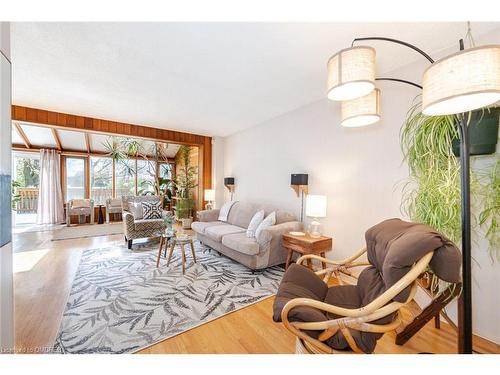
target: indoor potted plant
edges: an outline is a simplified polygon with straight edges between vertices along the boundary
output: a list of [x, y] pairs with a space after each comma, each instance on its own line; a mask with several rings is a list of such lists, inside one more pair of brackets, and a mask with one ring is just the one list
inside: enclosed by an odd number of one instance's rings
[[191, 166], [189, 165], [191, 148], [188, 146], [181, 146], [179, 150], [179, 168], [176, 176], [173, 180], [176, 192], [175, 201], [175, 213], [178, 220], [182, 222], [182, 227], [185, 229], [189, 229], [193, 220], [192, 215], [192, 211], [194, 207], [193, 189], [197, 187], [197, 167]]
[[[426, 116], [421, 113], [421, 106], [418, 102], [409, 110], [401, 131], [401, 144], [404, 156], [409, 168], [409, 178], [404, 187], [402, 207], [411, 220], [429, 225], [446, 236], [456, 244], [460, 243], [461, 235], [460, 163], [454, 152], [453, 142], [459, 137], [456, 116]], [[485, 231], [485, 235], [489, 242], [492, 259], [497, 258], [500, 262], [500, 250], [497, 232], [500, 224], [500, 161], [496, 153], [490, 165], [471, 170], [471, 197], [474, 202], [478, 215], [473, 215], [474, 220], [479, 218], [478, 223]], [[469, 126], [476, 126], [476, 155], [489, 153], [498, 138], [498, 124], [499, 108], [473, 112]], [[479, 133], [483, 131], [488, 134], [488, 139]], [[477, 232], [479, 226], [473, 226]], [[481, 129], [481, 125], [488, 129]]]

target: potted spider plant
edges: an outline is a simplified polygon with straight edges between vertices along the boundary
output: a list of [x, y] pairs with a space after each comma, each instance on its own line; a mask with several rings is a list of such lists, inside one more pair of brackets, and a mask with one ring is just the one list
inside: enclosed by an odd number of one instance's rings
[[[460, 165], [452, 144], [459, 137], [456, 116], [427, 116], [422, 114], [420, 102], [410, 108], [401, 130], [401, 145], [405, 160], [409, 168], [409, 177], [403, 188], [402, 210], [414, 221], [427, 224], [442, 233], [455, 243], [459, 245], [461, 237], [461, 205], [460, 182]], [[496, 163], [493, 168], [471, 170], [471, 197], [477, 203], [476, 208], [479, 213], [479, 223], [484, 229], [492, 251], [497, 252], [497, 258], [500, 262], [500, 241], [497, 236], [500, 225], [500, 161], [495, 153]], [[498, 138], [498, 109], [485, 110], [483, 114], [473, 113], [468, 126], [474, 126], [478, 129], [485, 124], [484, 134], [488, 134], [487, 139], [476, 130], [476, 151], [483, 153], [489, 151]]]

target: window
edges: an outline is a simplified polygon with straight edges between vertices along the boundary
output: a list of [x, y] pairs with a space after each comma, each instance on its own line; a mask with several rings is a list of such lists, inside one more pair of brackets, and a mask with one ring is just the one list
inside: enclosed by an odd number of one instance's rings
[[39, 154], [35, 153], [20, 153], [14, 152], [12, 160], [12, 184], [14, 189], [14, 193], [12, 197], [12, 208], [16, 211], [15, 222], [16, 225], [21, 224], [35, 223], [38, 203], [39, 182], [40, 168]]
[[85, 159], [81, 158], [67, 157], [65, 165], [66, 187], [66, 200], [68, 201], [72, 199], [81, 199], [85, 198]]
[[144, 160], [137, 160], [137, 187], [138, 195], [142, 195], [155, 194], [156, 170], [156, 163], [152, 161]]
[[172, 177], [172, 168], [171, 164], [165, 163], [160, 163], [159, 166], [160, 168], [159, 173], [159, 177], [167, 179], [171, 179]]
[[90, 157], [90, 196], [94, 201], [94, 205], [105, 204], [106, 199], [112, 197], [112, 187], [113, 161], [111, 158], [103, 157]]
[[20, 187], [27, 188], [38, 188], [39, 184], [39, 171], [40, 173], [39, 155], [31, 153], [31, 154], [26, 153], [24, 154], [19, 153], [15, 153], [13, 159], [13, 179]]
[[122, 160], [118, 160], [115, 165], [115, 195], [117, 198], [122, 196], [131, 195], [136, 195], [135, 181], [136, 175], [136, 160], [124, 159]]

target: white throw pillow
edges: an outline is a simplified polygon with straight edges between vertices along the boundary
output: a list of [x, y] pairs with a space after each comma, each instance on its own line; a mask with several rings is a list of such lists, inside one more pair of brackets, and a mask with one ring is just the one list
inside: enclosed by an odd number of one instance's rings
[[257, 239], [261, 231], [271, 226], [275, 225], [276, 221], [276, 212], [274, 211], [268, 215], [259, 225], [255, 232], [255, 236]]
[[264, 210], [259, 210], [261, 211], [256, 212], [252, 218], [250, 222], [246, 232], [246, 237], [251, 238], [255, 237], [256, 231], [259, 226], [264, 219], [264, 214], [265, 216]]
[[134, 220], [138, 220], [143, 219], [143, 208], [141, 203], [139, 202], [132, 202], [134, 203], [129, 203], [129, 210], [132, 214], [134, 218]]

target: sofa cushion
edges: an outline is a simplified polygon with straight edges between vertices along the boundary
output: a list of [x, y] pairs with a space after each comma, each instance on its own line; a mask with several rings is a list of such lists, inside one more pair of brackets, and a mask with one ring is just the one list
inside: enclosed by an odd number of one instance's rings
[[246, 233], [236, 233], [234, 234], [229, 234], [222, 237], [222, 244], [236, 251], [249, 255], [257, 255], [260, 250], [259, 245], [255, 238], [250, 238], [246, 236]]
[[251, 220], [254, 215], [260, 208], [255, 205], [247, 203], [236, 202], [232, 207], [229, 213], [227, 223], [243, 228], [248, 228]]
[[222, 237], [229, 234], [238, 233], [244, 233], [246, 229], [229, 224], [223, 224], [225, 225], [221, 225], [211, 226], [206, 228], [204, 234], [211, 238], [212, 239], [218, 242], [222, 242]]
[[206, 229], [209, 227], [220, 225], [227, 225], [227, 224], [223, 222], [217, 221], [205, 222], [197, 221], [192, 223], [191, 228], [196, 232], [202, 234], [204, 234]]
[[90, 207], [78, 207], [76, 208], [72, 208], [69, 210], [71, 215], [89, 215], [91, 212]]
[[297, 220], [296, 216], [291, 213], [287, 211], [281, 210], [276, 210], [276, 224], [280, 224]]
[[90, 208], [90, 200], [88, 199], [73, 199], [72, 202], [71, 207], [74, 208]]
[[134, 227], [135, 231], [141, 231], [148, 230], [161, 229], [165, 227], [163, 219], [152, 219], [150, 220], [140, 219], [134, 221]]

